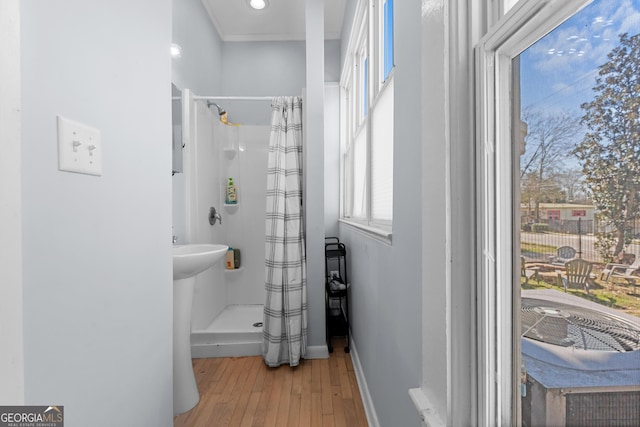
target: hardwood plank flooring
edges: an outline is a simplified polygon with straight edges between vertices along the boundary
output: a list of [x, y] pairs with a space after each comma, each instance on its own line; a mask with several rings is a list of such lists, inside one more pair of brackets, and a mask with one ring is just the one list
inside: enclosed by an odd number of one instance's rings
[[345, 426], [352, 427], [368, 426], [350, 355], [344, 353], [344, 342], [335, 338], [334, 350], [329, 359], [303, 360], [298, 367], [292, 368], [287, 365], [276, 368], [267, 367], [260, 356], [225, 358], [193, 359], [193, 365], [201, 401], [191, 410], [174, 418], [174, 427], [307, 427]]

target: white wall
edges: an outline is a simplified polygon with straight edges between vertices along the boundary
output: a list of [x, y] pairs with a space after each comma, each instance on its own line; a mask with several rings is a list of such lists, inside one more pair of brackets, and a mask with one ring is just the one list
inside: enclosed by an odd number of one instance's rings
[[339, 94], [340, 92], [338, 83], [325, 84], [324, 97], [324, 208], [325, 236], [329, 237], [338, 236], [338, 226], [340, 193], [339, 189], [340, 177], [340, 160], [339, 121], [340, 117], [339, 112]]
[[172, 68], [172, 81], [181, 90], [187, 88], [193, 91], [197, 95], [215, 95], [220, 91], [220, 80], [223, 64], [221, 57], [223, 44], [204, 7], [201, 0], [173, 0], [172, 41], [182, 46], [182, 54], [181, 58], [174, 60]]
[[23, 323], [22, 244], [21, 207], [20, 85], [20, 51], [19, 0], [0, 1], [0, 38], [3, 42], [3, 53], [0, 58], [0, 136], [0, 232], [3, 243], [0, 247], [0, 265], [2, 289], [3, 296], [0, 300], [0, 341], [3, 347], [0, 356], [0, 405], [21, 405], [24, 400]]
[[324, 82], [339, 82], [340, 78], [340, 65], [341, 45], [340, 40], [324, 40]]
[[[182, 46], [182, 56], [172, 60], [172, 81], [180, 90], [189, 89], [196, 95], [212, 95], [219, 94], [222, 65], [221, 55], [223, 44], [204, 7], [201, 0], [173, 0], [172, 41]], [[173, 217], [173, 234], [177, 236], [179, 243], [186, 243], [186, 201], [185, 178], [184, 173], [174, 174], [172, 181]]]
[[308, 311], [307, 315], [308, 335], [307, 343], [308, 347], [326, 348], [325, 332], [324, 287], [324, 239], [325, 217], [324, 196], [325, 192], [324, 183], [324, 41], [324, 0], [306, 0], [305, 5], [306, 39], [306, 92], [303, 116], [303, 127], [304, 141], [303, 162], [305, 181], [303, 192], [305, 223]]
[[[306, 63], [306, 49], [304, 41], [273, 42], [223, 42], [222, 59], [223, 67], [221, 83], [221, 94], [231, 96], [253, 96], [300, 95], [307, 84], [305, 75]], [[270, 125], [270, 101], [219, 101], [227, 111], [231, 122], [247, 125]], [[323, 76], [324, 81], [337, 81], [339, 77], [339, 40], [334, 40], [324, 41], [325, 57], [323, 68], [325, 72]]]
[[[417, 0], [395, 1], [395, 53], [394, 90], [395, 96], [394, 121], [394, 182], [393, 243], [389, 245], [370, 238], [344, 224], [340, 224], [340, 239], [347, 245], [349, 276], [351, 284], [352, 335], [376, 412], [381, 426], [420, 426], [420, 418], [408, 394], [408, 389], [420, 386], [422, 362], [421, 279], [422, 228], [421, 207], [421, 104], [420, 47], [421, 1]], [[432, 328], [444, 328], [445, 324], [439, 320]], [[434, 242], [443, 251], [444, 242]], [[433, 185], [444, 185], [441, 179]], [[438, 369], [445, 370], [446, 366], [439, 365]]]
[[[423, 52], [417, 54], [422, 61], [422, 89], [423, 109], [421, 113], [423, 137], [422, 168], [422, 193], [423, 206], [422, 221], [423, 251], [421, 259], [424, 270], [422, 304], [423, 337], [427, 337], [422, 344], [423, 360], [423, 383], [428, 384], [429, 397], [438, 414], [447, 414], [448, 372], [443, 367], [447, 366], [448, 346], [447, 339], [448, 329], [444, 327], [447, 314], [448, 247], [447, 243], [450, 233], [448, 226], [448, 151], [448, 136], [445, 94], [446, 90], [445, 66], [429, 66], [433, 64], [444, 65], [445, 14], [443, 8], [433, 7], [423, 14], [422, 39]], [[439, 185], [428, 185], [429, 182], [438, 182]]]
[[[25, 0], [21, 2], [22, 72], [22, 167], [24, 308], [25, 404], [64, 404], [67, 426], [113, 426], [114, 417], [130, 425], [172, 426], [172, 304], [171, 229], [171, 135], [170, 82], [171, 2], [167, 0], [116, 0], [108, 2], [93, 0], [70, 0], [50, 1]], [[101, 130], [103, 175], [99, 177], [57, 171], [56, 116], [60, 114]], [[105, 417], [104, 407], [118, 408]]]
[[[221, 82], [221, 94], [231, 96], [251, 96], [300, 95], [302, 89], [305, 85], [305, 53], [304, 42], [292, 41], [280, 42], [227, 42], [223, 44], [222, 56], [223, 66]], [[246, 125], [269, 125], [271, 113], [270, 101], [221, 101], [220, 104], [228, 111], [228, 118], [230, 122]]]
[[340, 59], [340, 65], [344, 64], [347, 51], [348, 47], [348, 43], [353, 24], [353, 19], [355, 15], [358, 2], [358, 0], [345, 0], [345, 9], [343, 22], [343, 26], [341, 32]]

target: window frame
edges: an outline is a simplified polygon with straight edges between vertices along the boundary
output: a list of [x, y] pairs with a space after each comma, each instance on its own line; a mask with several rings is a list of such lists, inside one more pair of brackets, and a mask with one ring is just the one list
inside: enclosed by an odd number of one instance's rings
[[[341, 169], [340, 189], [341, 195], [340, 222], [348, 224], [385, 241], [391, 242], [393, 220], [381, 220], [372, 217], [372, 175], [372, 131], [371, 118], [376, 108], [379, 99], [385, 92], [393, 78], [395, 63], [386, 79], [382, 81], [383, 71], [383, 19], [382, 6], [386, 0], [359, 0], [356, 11], [340, 83], [341, 103], [345, 109], [341, 114]], [[364, 216], [354, 216], [354, 165], [356, 160], [354, 154], [355, 148], [354, 144], [362, 132], [366, 132], [365, 193]], [[362, 66], [367, 68], [367, 74], [364, 78]], [[360, 89], [367, 89], [363, 94]]]
[[561, 216], [561, 211], [557, 209], [555, 210], [547, 210], [547, 220], [560, 220]]
[[515, 160], [519, 151], [512, 141], [512, 116], [513, 110], [512, 61], [527, 48], [585, 6], [591, 0], [549, 0], [545, 3], [534, 0], [521, 0], [488, 31], [475, 48], [476, 116], [476, 234], [477, 318], [477, 421], [479, 425], [509, 425], [520, 417], [520, 403], [517, 380], [520, 373], [520, 335], [518, 326], [520, 319], [520, 293], [513, 291], [513, 285], [519, 278], [519, 273], [515, 267], [519, 261], [514, 258], [513, 249], [517, 243], [516, 215], [519, 210], [515, 203], [517, 196], [518, 165]]

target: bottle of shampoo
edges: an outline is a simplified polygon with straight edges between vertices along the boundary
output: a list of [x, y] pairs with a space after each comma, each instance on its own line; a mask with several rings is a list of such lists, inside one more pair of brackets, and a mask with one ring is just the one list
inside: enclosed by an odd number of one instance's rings
[[226, 269], [230, 270], [234, 269], [235, 265], [234, 260], [234, 249], [230, 247], [229, 247], [225, 257]]
[[237, 204], [237, 190], [232, 178], [229, 178], [228, 181], [226, 193], [226, 204]]

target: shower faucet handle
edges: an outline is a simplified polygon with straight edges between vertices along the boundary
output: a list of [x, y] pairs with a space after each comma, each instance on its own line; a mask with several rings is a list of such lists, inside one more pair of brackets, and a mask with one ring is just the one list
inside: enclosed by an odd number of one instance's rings
[[209, 221], [210, 225], [214, 226], [217, 220], [220, 224], [222, 224], [222, 219], [220, 214], [216, 211], [215, 207], [211, 207], [209, 213]]

